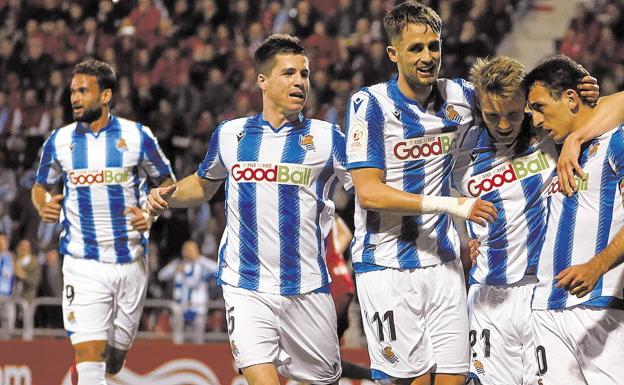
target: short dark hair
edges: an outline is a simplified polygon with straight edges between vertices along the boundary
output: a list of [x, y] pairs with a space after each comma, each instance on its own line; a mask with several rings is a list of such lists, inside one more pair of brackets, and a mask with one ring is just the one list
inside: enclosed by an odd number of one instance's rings
[[401, 35], [404, 29], [410, 24], [422, 24], [432, 29], [437, 34], [441, 34], [442, 25], [442, 21], [438, 14], [431, 8], [419, 2], [413, 1], [407, 1], [392, 8], [384, 17], [384, 26], [390, 42]]
[[115, 71], [112, 66], [105, 62], [94, 59], [88, 59], [79, 63], [74, 67], [73, 74], [82, 74], [96, 77], [100, 91], [107, 89], [114, 91], [117, 79]]
[[[272, 34], [262, 42], [255, 52], [254, 56], [256, 73], [262, 73], [268, 69], [272, 68], [275, 55], [282, 54], [305, 55], [305, 49], [298, 38], [287, 34]], [[267, 67], [268, 63], [271, 66]]]
[[[527, 74], [524, 80], [524, 88], [527, 94], [532, 86], [536, 83], [541, 83], [548, 91], [550, 96], [556, 99], [560, 99], [565, 91], [568, 89], [576, 90], [578, 85], [583, 77], [588, 74], [580, 65], [570, 58], [564, 55], [558, 55], [546, 59]], [[580, 99], [587, 104], [583, 98]]]

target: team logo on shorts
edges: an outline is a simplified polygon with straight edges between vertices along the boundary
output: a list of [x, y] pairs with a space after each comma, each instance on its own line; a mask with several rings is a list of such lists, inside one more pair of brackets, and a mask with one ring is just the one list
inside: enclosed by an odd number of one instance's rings
[[119, 138], [116, 143], [116, 147], [119, 151], [124, 152], [128, 150], [128, 147], [126, 142], [123, 138]]
[[395, 364], [399, 361], [397, 356], [394, 353], [391, 347], [389, 346], [388, 346], [383, 349], [383, 354], [385, 359], [389, 361], [390, 363]]
[[75, 315], [73, 311], [70, 311], [68, 315], [68, 320], [69, 322], [73, 322], [77, 319], [75, 319]]
[[307, 151], [311, 151], [309, 150], [315, 151], [315, 148], [314, 139], [312, 135], [300, 135], [299, 139], [299, 143], [302, 148]]
[[476, 370], [478, 374], [483, 375], [485, 374], [485, 372], [483, 364], [478, 360], [474, 360], [473, 363]]

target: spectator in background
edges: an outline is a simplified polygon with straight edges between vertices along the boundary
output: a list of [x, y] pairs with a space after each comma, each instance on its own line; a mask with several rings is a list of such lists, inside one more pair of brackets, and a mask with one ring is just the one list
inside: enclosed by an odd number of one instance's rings
[[13, 221], [9, 215], [9, 208], [17, 193], [17, 184], [15, 172], [10, 168], [6, 167], [5, 162], [6, 153], [0, 146], [0, 233], [10, 236], [13, 228]]
[[26, 239], [22, 239], [18, 244], [16, 248], [16, 259], [14, 267], [14, 272], [16, 280], [16, 295], [24, 299], [30, 304], [36, 296], [39, 285], [41, 281], [41, 267], [38, 262], [36, 256], [33, 256], [31, 242]]
[[[42, 267], [41, 282], [38, 292], [38, 296], [45, 297], [55, 297], [61, 299], [63, 292], [63, 284], [62, 261], [56, 248], [51, 248], [43, 252], [45, 261]], [[43, 306], [38, 314], [40, 316], [38, 324], [43, 327], [56, 328], [63, 328], [63, 322], [60, 302], [58, 306]]]
[[6, 235], [0, 232], [0, 339], [6, 339], [10, 338], [10, 334], [14, 326], [15, 320], [15, 306], [6, 302], [13, 295], [14, 283], [14, 262], [13, 257], [8, 248], [8, 239]]
[[174, 280], [173, 297], [174, 301], [182, 306], [185, 323], [192, 331], [192, 341], [196, 343], [203, 343], [206, 324], [206, 318], [209, 302], [209, 281], [215, 277], [217, 266], [216, 262], [200, 254], [199, 247], [195, 241], [189, 240], [184, 243], [181, 251], [182, 257], [175, 259], [161, 269], [157, 278], [162, 281]]

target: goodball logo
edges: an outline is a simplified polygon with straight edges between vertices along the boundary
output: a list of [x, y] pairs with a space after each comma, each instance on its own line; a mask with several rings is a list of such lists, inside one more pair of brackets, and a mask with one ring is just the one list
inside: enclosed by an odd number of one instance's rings
[[235, 181], [239, 183], [273, 183], [294, 185], [305, 186], [309, 186], [311, 177], [311, 168], [297, 164], [292, 164], [284, 163], [276, 164], [252, 162], [246, 162], [244, 163], [237, 163], [232, 166], [231, 173]]
[[455, 133], [446, 133], [448, 134], [435, 135], [409, 139], [402, 139], [394, 143], [393, 153], [396, 158], [401, 161], [412, 161], [422, 159], [432, 158], [447, 155], [454, 144], [455, 138]]
[[81, 170], [77, 171], [75, 170], [68, 173], [68, 179], [70, 183], [76, 186], [81, 186], [104, 185], [125, 183], [129, 180], [130, 174], [128, 170], [121, 168], [117, 168], [113, 169], [93, 170]]

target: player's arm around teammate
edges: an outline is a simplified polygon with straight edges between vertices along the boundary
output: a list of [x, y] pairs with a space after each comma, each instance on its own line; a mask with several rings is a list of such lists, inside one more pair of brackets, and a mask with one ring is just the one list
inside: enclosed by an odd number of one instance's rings
[[[624, 120], [624, 91], [623, 91], [599, 99], [593, 114], [583, 126], [569, 135], [564, 142], [557, 164], [557, 168], [558, 180], [560, 188], [569, 196], [578, 189], [575, 178], [576, 173], [582, 180], [586, 180], [586, 175], [579, 164], [578, 160], [580, 153], [581, 145], [622, 123]], [[581, 92], [581, 96], [585, 95]]]
[[496, 211], [492, 203], [480, 199], [468, 198], [445, 197], [414, 194], [396, 189], [383, 182], [384, 171], [376, 168], [362, 168], [350, 170], [361, 208], [369, 210], [385, 211], [407, 215], [433, 214], [446, 213], [484, 225], [488, 222], [492, 222], [496, 217]]

